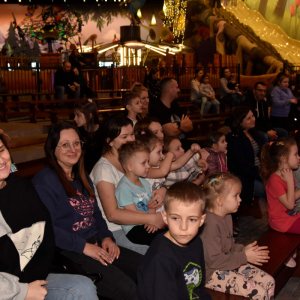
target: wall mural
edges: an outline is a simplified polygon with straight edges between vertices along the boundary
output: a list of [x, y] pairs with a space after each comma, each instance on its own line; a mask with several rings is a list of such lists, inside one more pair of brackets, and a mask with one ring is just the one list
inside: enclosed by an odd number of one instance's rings
[[[141, 26], [141, 36], [142, 40], [150, 40], [149, 35], [152, 42], [158, 42], [160, 38], [160, 30], [163, 25], [161, 14], [163, 2], [159, 4], [144, 0], [132, 0], [127, 3], [117, 3], [98, 6], [86, 4], [82, 5], [39, 6], [35, 5], [30, 6], [18, 4], [0, 4], [0, 49], [4, 55], [14, 55], [37, 56], [41, 52], [59, 52], [70, 48], [71, 44], [76, 45], [77, 48], [81, 42], [82, 45], [103, 44], [107, 44], [112, 42], [114, 38], [120, 39], [120, 26], [124, 26], [132, 24]], [[149, 26], [154, 13], [157, 25], [155, 26]], [[155, 33], [153, 36], [153, 29]]]
[[276, 24], [282, 28], [285, 32], [288, 35], [292, 38], [300, 40], [300, 27], [299, 29], [300, 21], [300, 10], [299, 8], [300, 4], [300, 0], [244, 0], [245, 4], [251, 9], [259, 11], [265, 19], [269, 22]]

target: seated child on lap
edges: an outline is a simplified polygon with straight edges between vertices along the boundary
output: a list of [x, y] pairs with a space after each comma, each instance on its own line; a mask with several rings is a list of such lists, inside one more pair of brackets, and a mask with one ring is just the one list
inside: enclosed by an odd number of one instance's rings
[[171, 186], [166, 193], [165, 202], [165, 211], [163, 211], [163, 219], [170, 229], [164, 234], [160, 234], [151, 245], [138, 268], [137, 277], [138, 284], [137, 289], [136, 300], [153, 299], [158, 300], [175, 299], [186, 300], [194, 299], [209, 300], [213, 300], [205, 288], [205, 268], [202, 242], [198, 235], [199, 227], [203, 224], [205, 217], [203, 213], [205, 209], [205, 205], [200, 188], [190, 182], [178, 182]]
[[[119, 160], [125, 172], [125, 174], [120, 181], [118, 185], [115, 193], [119, 208], [146, 213], [155, 213], [155, 209], [147, 206], [152, 196], [152, 192], [149, 183], [142, 177], [146, 177], [150, 169], [149, 162], [149, 148], [139, 141], [125, 143], [118, 149], [119, 155]], [[133, 243], [145, 245], [150, 245], [157, 234], [165, 230], [159, 230], [155, 225], [124, 225], [123, 223], [122, 227], [128, 239]]]

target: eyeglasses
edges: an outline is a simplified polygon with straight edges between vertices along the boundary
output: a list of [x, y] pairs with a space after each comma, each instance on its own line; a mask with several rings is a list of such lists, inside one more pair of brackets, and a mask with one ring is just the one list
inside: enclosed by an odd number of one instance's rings
[[260, 89], [256, 89], [257, 91], [263, 93], [267, 93], [267, 91], [265, 90]]
[[[84, 143], [83, 141], [77, 141], [72, 144], [74, 149], [77, 150], [78, 150], [82, 148]], [[69, 143], [65, 143], [61, 145], [56, 146], [58, 147], [62, 147], [60, 148], [64, 151], [69, 151], [71, 148], [71, 144]]]

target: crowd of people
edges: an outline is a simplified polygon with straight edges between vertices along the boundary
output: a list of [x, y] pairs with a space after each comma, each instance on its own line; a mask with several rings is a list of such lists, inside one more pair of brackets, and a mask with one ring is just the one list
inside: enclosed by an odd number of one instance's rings
[[[91, 100], [78, 101], [74, 106], [75, 124], [66, 121], [55, 124], [50, 131], [44, 148], [47, 164], [30, 182], [17, 175], [9, 149], [9, 137], [0, 130], [0, 294], [6, 299], [34, 300], [47, 299], [141, 299], [212, 299], [206, 288], [221, 292], [239, 295], [252, 299], [274, 299], [275, 280], [258, 268], [270, 259], [268, 248], [260, 246], [255, 242], [245, 246], [235, 243], [234, 236], [239, 235], [238, 216], [248, 214], [261, 218], [258, 199], [262, 198], [268, 201], [269, 224], [274, 230], [299, 234], [300, 215], [296, 201], [300, 196], [299, 190], [295, 190], [295, 182], [300, 185], [298, 146], [300, 145], [300, 133], [289, 139], [288, 115], [291, 104], [297, 101], [288, 88], [288, 77], [282, 73], [278, 78], [278, 83], [272, 91], [271, 112], [266, 98], [267, 86], [262, 82], [257, 82], [250, 93], [243, 97], [229, 69], [225, 68], [220, 81], [220, 103], [217, 99], [203, 70], [197, 70], [191, 85], [191, 100], [200, 106], [201, 113], [218, 112], [222, 100], [234, 107], [232, 115], [218, 132], [208, 133], [205, 148], [189, 141], [186, 136], [193, 128], [193, 123], [183, 112], [176, 100], [180, 91], [177, 80], [165, 77], [158, 85], [158, 70], [154, 69], [145, 83], [147, 87], [139, 83], [134, 84], [132, 91], [124, 95], [122, 101], [126, 115], [113, 115], [102, 123], [98, 120], [96, 104]], [[53, 273], [53, 258], [56, 253], [80, 267], [85, 276]], [[293, 255], [285, 265], [293, 268], [296, 264]], [[101, 280], [91, 281], [90, 274], [101, 274]], [[82, 65], [75, 55], [78, 71]], [[72, 68], [65, 62], [62, 71], [67, 68]]]

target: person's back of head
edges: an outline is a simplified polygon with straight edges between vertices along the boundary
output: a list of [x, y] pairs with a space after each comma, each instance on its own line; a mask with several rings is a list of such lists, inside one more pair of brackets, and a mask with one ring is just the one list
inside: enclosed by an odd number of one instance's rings
[[163, 141], [164, 143], [163, 149], [163, 153], [165, 154], [170, 151], [170, 145], [172, 141], [177, 140], [179, 139], [177, 137], [169, 136], [165, 136]]

